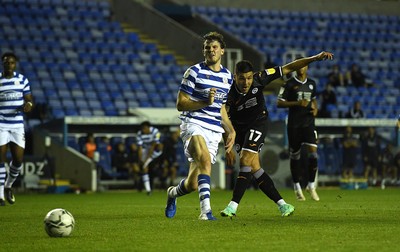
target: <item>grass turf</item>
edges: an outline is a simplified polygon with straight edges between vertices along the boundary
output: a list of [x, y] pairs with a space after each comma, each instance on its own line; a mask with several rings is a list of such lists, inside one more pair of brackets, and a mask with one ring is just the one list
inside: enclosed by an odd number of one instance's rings
[[[177, 215], [172, 219], [164, 218], [164, 209], [167, 195], [164, 191], [154, 192], [152, 196], [132, 191], [98, 193], [77, 195], [73, 194], [16, 194], [16, 205], [0, 207], [0, 251], [222, 251], [394, 251], [398, 249], [400, 228], [400, 189], [373, 189], [353, 191], [319, 188], [321, 202], [314, 202], [309, 198], [304, 202], [296, 202], [292, 190], [281, 190], [282, 196], [296, 207], [294, 215], [289, 217], [281, 217], [275, 204], [264, 196], [261, 191], [247, 191], [239, 207], [236, 217], [231, 219], [219, 216], [219, 211], [223, 209], [232, 196], [230, 191], [212, 191], [211, 201], [217, 221], [197, 221], [199, 213], [198, 195], [195, 193], [179, 198]], [[57, 207], [65, 208], [74, 215], [76, 222], [75, 229], [70, 237], [62, 238], [49, 238], [43, 229], [43, 219], [48, 211]]]

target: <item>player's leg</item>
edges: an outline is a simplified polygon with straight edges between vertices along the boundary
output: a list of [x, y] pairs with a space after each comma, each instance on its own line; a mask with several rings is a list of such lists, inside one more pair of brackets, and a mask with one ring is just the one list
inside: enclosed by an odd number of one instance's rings
[[307, 192], [310, 193], [311, 198], [316, 201], [319, 201], [320, 199], [316, 191], [317, 186], [315, 181], [318, 169], [317, 160], [317, 147], [312, 145], [305, 145], [307, 146], [308, 154], [308, 172], [309, 176], [308, 179], [308, 183], [306, 189]]
[[161, 156], [162, 152], [158, 151], [153, 151], [152, 155], [145, 160], [143, 166], [143, 173], [142, 178], [145, 189], [148, 195], [151, 195], [152, 190], [151, 187], [152, 183], [150, 173], [150, 166], [155, 166], [159, 160], [158, 158]]
[[176, 214], [171, 211], [167, 210], [176, 207], [176, 197], [182, 196], [197, 189], [198, 189], [199, 195], [201, 214], [199, 218], [203, 220], [213, 220], [216, 218], [212, 215], [210, 201], [210, 184], [211, 162], [215, 162], [215, 158], [217, 153], [218, 145], [222, 135], [218, 133], [206, 132], [200, 127], [196, 125], [188, 125], [185, 131], [182, 131], [182, 139], [184, 143], [185, 154], [190, 162], [191, 162], [188, 177], [184, 180], [180, 182], [178, 186], [168, 188], [168, 198], [166, 210], [166, 216], [171, 218]]
[[371, 167], [368, 162], [368, 158], [366, 157], [364, 157], [364, 177], [367, 181], [369, 180], [369, 176], [371, 169]]
[[239, 204], [251, 180], [252, 175], [251, 172], [252, 168], [251, 166], [253, 159], [258, 157], [257, 153], [251, 152], [247, 150], [242, 150], [240, 157], [240, 166], [239, 173], [236, 179], [236, 182], [234, 187], [232, 199], [228, 205], [225, 209], [221, 211], [221, 216], [226, 217], [230, 217], [235, 216]]
[[176, 212], [176, 208], [177, 198], [183, 196], [192, 192], [196, 190], [198, 185], [197, 182], [197, 178], [199, 174], [199, 170], [191, 157], [189, 157], [190, 164], [189, 169], [188, 176], [180, 181], [177, 186], [170, 186], [167, 190], [167, 205], [165, 209], [165, 213], [166, 217], [171, 218], [175, 216]]
[[211, 194], [210, 187], [211, 181], [210, 177], [211, 173], [211, 163], [215, 162], [218, 146], [219, 140], [221, 139], [221, 135], [218, 134], [213, 136], [215, 134], [210, 131], [201, 136], [202, 135], [197, 135], [193, 136], [191, 140], [188, 148], [190, 153], [193, 158], [194, 162], [197, 172], [197, 187], [199, 195], [200, 207], [201, 213], [199, 217], [200, 220], [214, 220], [216, 219], [212, 214], [210, 199]]
[[298, 131], [294, 128], [289, 128], [287, 129], [289, 145], [290, 167], [294, 188], [294, 190], [297, 200], [301, 201], [305, 200], [300, 183], [300, 179], [301, 161], [300, 159], [301, 155], [301, 139], [299, 135], [298, 137]]
[[12, 156], [12, 160], [9, 165], [9, 173], [7, 179], [5, 183], [5, 188], [4, 190], [6, 199], [10, 204], [14, 204], [15, 202], [15, 198], [11, 188], [20, 173], [22, 169], [22, 165], [24, 152], [24, 148], [17, 144], [13, 142], [9, 142], [10, 151]]
[[228, 217], [236, 216], [236, 212], [241, 199], [243, 196], [251, 181], [252, 174], [251, 173], [253, 160], [258, 157], [258, 152], [262, 145], [264, 140], [263, 132], [266, 132], [266, 127], [265, 123], [260, 123], [259, 125], [255, 125], [250, 129], [242, 131], [238, 130], [235, 141], [236, 147], [236, 151], [240, 152], [240, 165], [238, 177], [236, 179], [235, 186], [233, 191], [233, 195], [231, 201], [225, 209], [221, 211], [221, 216]]
[[142, 168], [142, 179], [143, 185], [148, 195], [151, 195], [151, 187], [149, 171], [149, 167], [150, 163], [154, 160], [150, 157], [145, 160], [144, 161]]
[[0, 146], [0, 206], [5, 206], [5, 202], [4, 187], [6, 176], [6, 169], [5, 167], [6, 159], [7, 145], [5, 144]]
[[291, 205], [285, 202], [285, 201], [280, 194], [276, 188], [274, 184], [274, 183], [270, 177], [264, 170], [265, 169], [260, 168], [261, 166], [259, 159], [259, 155], [257, 155], [257, 158], [253, 160], [252, 167], [256, 167], [257, 168], [253, 168], [252, 172], [254, 177], [255, 178], [259, 188], [266, 196], [276, 203], [280, 212], [282, 216], [288, 216], [290, 215], [294, 212], [295, 208]]
[[319, 201], [320, 199], [316, 191], [316, 186], [317, 188], [316, 182], [315, 182], [318, 170], [317, 141], [317, 133], [313, 126], [309, 126], [311, 127], [304, 128], [303, 137], [304, 135], [304, 144], [305, 144], [307, 148], [308, 158], [308, 184], [306, 188], [307, 192], [309, 192], [312, 199], [316, 201]]
[[[10, 204], [15, 204], [15, 198], [11, 188], [19, 174], [22, 169], [22, 165], [25, 145], [25, 133], [23, 128], [8, 133], [7, 139], [9, 139], [9, 143], [8, 143], [12, 157], [12, 161], [10, 163], [10, 168], [9, 173], [4, 185], [4, 191], [5, 197]], [[3, 157], [4, 162], [6, 162], [5, 156]]]

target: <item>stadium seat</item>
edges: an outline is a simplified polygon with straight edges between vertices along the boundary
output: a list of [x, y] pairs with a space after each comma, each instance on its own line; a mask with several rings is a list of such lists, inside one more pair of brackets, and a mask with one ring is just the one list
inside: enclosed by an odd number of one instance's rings
[[79, 146], [75, 136], [73, 136], [69, 135], [67, 138], [67, 145], [72, 148], [78, 151], [82, 151], [81, 150], [80, 146]]

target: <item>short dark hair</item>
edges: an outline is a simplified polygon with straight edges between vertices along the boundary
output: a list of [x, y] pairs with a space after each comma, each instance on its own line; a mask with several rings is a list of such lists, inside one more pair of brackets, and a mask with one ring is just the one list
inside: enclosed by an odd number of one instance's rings
[[223, 35], [219, 33], [214, 31], [215, 32], [210, 32], [204, 35], [203, 37], [204, 41], [217, 41], [219, 42], [222, 49], [224, 49], [226, 46]]
[[149, 121], [143, 121], [140, 125], [141, 128], [146, 127], [150, 127], [151, 125]]
[[237, 62], [235, 68], [235, 73], [244, 73], [253, 72], [253, 66], [251, 62], [246, 60], [242, 60], [242, 61]]
[[18, 57], [12, 52], [7, 52], [3, 53], [3, 55], [1, 57], [2, 62], [6, 57], [11, 57], [15, 58], [16, 61], [18, 61]]

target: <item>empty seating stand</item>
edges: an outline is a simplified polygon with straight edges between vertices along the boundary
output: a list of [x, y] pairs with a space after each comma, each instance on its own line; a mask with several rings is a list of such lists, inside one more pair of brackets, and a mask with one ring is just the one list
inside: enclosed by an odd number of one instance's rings
[[[395, 16], [337, 13], [284, 11], [276, 10], [258, 10], [252, 9], [197, 6], [193, 6], [192, 11], [215, 23], [219, 26], [256, 47], [270, 57], [275, 64], [280, 65], [284, 64], [282, 57], [285, 52], [292, 50], [304, 51], [308, 56], [324, 50], [331, 51], [335, 54], [335, 61], [319, 64], [312, 64], [309, 69], [309, 76], [318, 81], [318, 90], [322, 90], [327, 81], [326, 77], [331, 68], [332, 64], [340, 64], [342, 71], [347, 70], [353, 62], [358, 64], [364, 73], [371, 82], [375, 83], [377, 92], [370, 92], [364, 88], [349, 90], [337, 90], [339, 100], [348, 101], [344, 105], [351, 106], [353, 100], [362, 97], [368, 97], [362, 100], [362, 107], [371, 112], [366, 115], [371, 118], [395, 118], [399, 112], [400, 103], [393, 98], [372, 106], [367, 102], [381, 96], [379, 90], [387, 90], [386, 94], [393, 92], [395, 98], [400, 86], [400, 78], [398, 54], [400, 42], [400, 16]], [[272, 110], [270, 117], [274, 120], [281, 120], [284, 115], [279, 115], [279, 111]]]
[[[125, 114], [131, 99], [123, 94], [135, 92], [134, 83], [146, 88], [141, 90], [147, 94], [156, 90], [155, 85], [159, 83], [165, 83], [164, 91], [171, 96], [160, 96], [154, 99], [141, 102], [142, 106], [157, 107], [167, 107], [172, 104], [178, 85], [169, 90], [167, 83], [171, 76], [183, 73], [181, 67], [176, 64], [173, 55], [161, 55], [153, 43], [142, 42], [135, 33], [125, 33], [118, 22], [110, 21], [111, 17], [109, 1], [69, 0], [16, 0], [14, 1], [3, 1], [0, 10], [0, 36], [8, 40], [0, 40], [0, 53], [13, 50], [20, 58], [19, 71], [28, 77], [32, 86], [32, 91], [36, 102], [49, 102], [49, 99], [62, 101], [61, 104], [49, 103], [51, 115], [54, 119], [68, 115], [79, 115], [83, 116], [98, 115], [116, 116]], [[104, 93], [109, 94], [104, 104], [86, 104], [81, 101], [85, 98], [87, 102], [104, 98]], [[161, 65], [166, 62], [172, 67], [158, 69], [155, 65]], [[152, 69], [152, 74], [145, 69]]]

